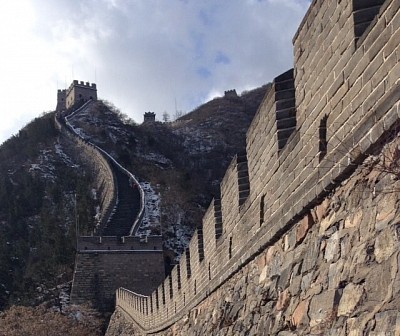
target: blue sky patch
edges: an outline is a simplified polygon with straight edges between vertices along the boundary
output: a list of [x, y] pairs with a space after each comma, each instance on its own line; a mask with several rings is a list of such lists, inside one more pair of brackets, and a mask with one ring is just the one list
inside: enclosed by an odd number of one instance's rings
[[218, 52], [215, 58], [215, 63], [220, 64], [230, 64], [231, 62], [230, 58], [228, 56], [221, 52]]

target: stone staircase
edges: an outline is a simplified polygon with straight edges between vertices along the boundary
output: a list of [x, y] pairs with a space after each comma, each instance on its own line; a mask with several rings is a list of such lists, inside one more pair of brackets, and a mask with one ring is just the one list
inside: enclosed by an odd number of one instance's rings
[[111, 163], [111, 167], [115, 175], [117, 183], [117, 203], [113, 212], [102, 233], [103, 236], [126, 236], [130, 235], [130, 231], [134, 222], [138, 215], [140, 210], [140, 193], [137, 185], [129, 180], [129, 176], [118, 167], [115, 163]]
[[79, 113], [84, 113], [87, 108], [93, 103], [89, 101], [85, 104], [73, 111], [63, 119], [59, 120], [69, 131], [75, 137], [79, 138], [83, 143], [92, 147], [100, 153], [106, 161], [111, 169], [114, 176], [114, 180], [116, 185], [116, 200], [114, 208], [111, 212], [108, 219], [95, 235], [104, 236], [118, 236], [118, 237], [134, 235], [139, 228], [143, 213], [144, 195], [138, 182], [131, 173], [125, 169], [108, 153], [94, 144], [84, 139], [74, 128], [70, 121]]

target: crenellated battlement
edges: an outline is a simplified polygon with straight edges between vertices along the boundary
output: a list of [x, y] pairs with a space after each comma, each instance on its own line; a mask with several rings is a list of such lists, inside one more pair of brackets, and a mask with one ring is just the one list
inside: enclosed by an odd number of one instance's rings
[[144, 115], [144, 121], [142, 122], [147, 123], [151, 123], [155, 122], [155, 121], [156, 114], [153, 112], [148, 111], [150, 112], [145, 112]]
[[135, 236], [125, 236], [121, 237], [113, 236], [79, 236], [77, 243], [77, 250], [81, 253], [98, 253], [103, 251], [108, 253], [112, 251], [162, 251], [162, 241], [161, 236], [145, 236], [141, 237]]
[[238, 97], [237, 93], [235, 89], [230, 89], [232, 90], [228, 90], [224, 91], [224, 97], [227, 98], [238, 98]]
[[399, 1], [314, 0], [293, 40], [294, 48], [294, 68], [275, 78], [271, 89], [264, 98], [246, 135], [246, 152], [234, 158], [221, 184], [221, 197], [213, 200], [203, 219], [202, 227], [196, 230], [187, 250], [169, 276], [157, 290], [147, 297], [121, 289], [117, 291], [117, 307], [130, 316], [141, 330], [150, 333], [164, 329], [181, 318], [263, 251], [273, 244], [286, 232], [301, 220], [307, 222], [310, 210], [353, 171], [376, 143], [398, 121], [400, 114], [400, 49], [400, 16]]
[[91, 100], [96, 101], [97, 99], [97, 87], [95, 83], [84, 82], [84, 81], [73, 80], [68, 89], [60, 90], [59, 88], [57, 95], [57, 104], [56, 111], [62, 111], [70, 108], [77, 105], [81, 105], [86, 102]]

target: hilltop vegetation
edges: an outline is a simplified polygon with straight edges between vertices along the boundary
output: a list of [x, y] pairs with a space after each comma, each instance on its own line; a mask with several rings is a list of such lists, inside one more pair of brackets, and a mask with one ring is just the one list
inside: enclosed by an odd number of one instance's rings
[[[0, 293], [0, 310], [10, 304], [33, 304], [45, 298], [49, 288], [53, 288], [71, 278], [74, 256], [75, 226], [75, 211], [74, 194], [79, 199], [76, 210], [82, 224], [92, 221], [92, 199], [90, 194], [92, 177], [88, 171], [81, 171], [62, 150], [61, 146], [57, 141], [57, 132], [53, 123], [54, 113], [48, 113], [34, 120], [0, 147]], [[82, 225], [81, 230], [86, 230]]]

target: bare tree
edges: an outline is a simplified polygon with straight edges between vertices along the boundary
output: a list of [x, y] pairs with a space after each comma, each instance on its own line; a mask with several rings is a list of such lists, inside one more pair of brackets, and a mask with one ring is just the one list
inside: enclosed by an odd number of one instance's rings
[[169, 116], [168, 112], [164, 111], [162, 115], [162, 118], [164, 122], [169, 122], [170, 120], [170, 114]]

